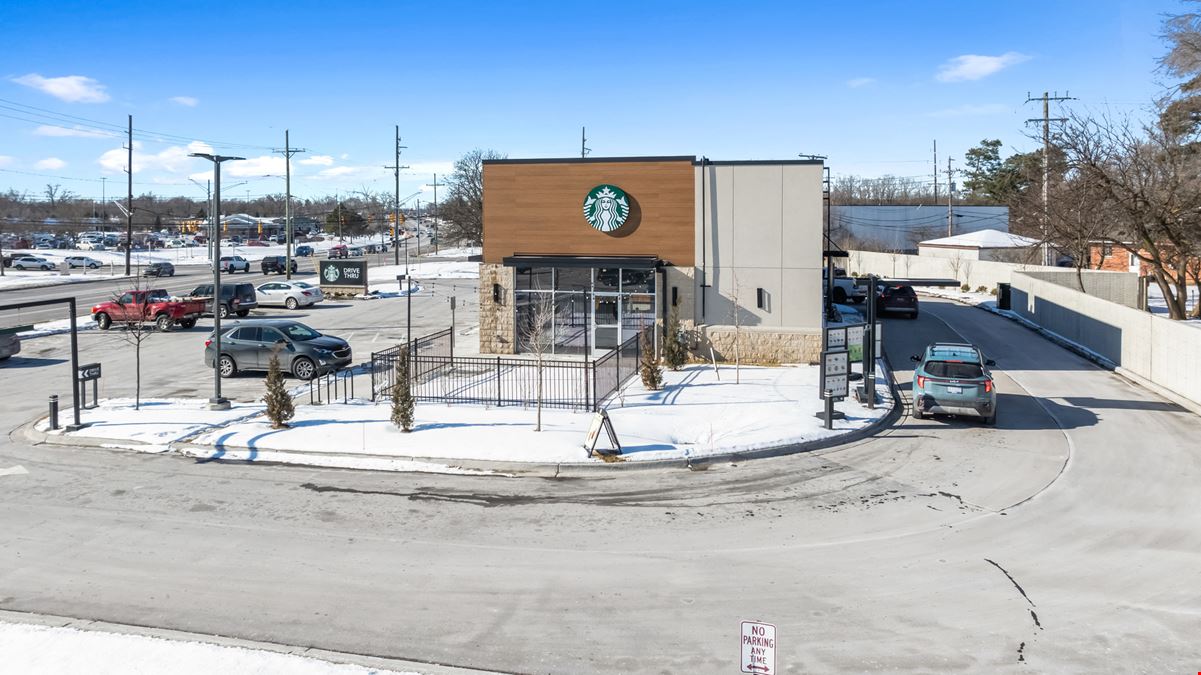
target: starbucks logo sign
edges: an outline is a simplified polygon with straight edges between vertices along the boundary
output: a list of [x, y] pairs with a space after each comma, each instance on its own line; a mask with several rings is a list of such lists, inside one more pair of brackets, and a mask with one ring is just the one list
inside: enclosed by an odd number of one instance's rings
[[583, 204], [583, 213], [585, 218], [591, 226], [602, 232], [612, 232], [623, 226], [629, 217], [630, 209], [628, 197], [622, 189], [613, 185], [604, 184], [594, 187], [587, 195]]
[[336, 283], [340, 277], [340, 273], [338, 267], [335, 265], [328, 265], [324, 271], [324, 277], [330, 284]]

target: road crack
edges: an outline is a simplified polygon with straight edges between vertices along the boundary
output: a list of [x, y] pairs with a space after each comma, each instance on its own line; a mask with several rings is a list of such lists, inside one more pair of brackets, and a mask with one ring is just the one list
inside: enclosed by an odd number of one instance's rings
[[[1036, 605], [1023, 588], [1011, 574], [1003, 567], [995, 561], [986, 558], [985, 561], [995, 567], [1002, 572], [1029, 605], [1028, 610], [1035, 628], [1039, 631], [1044, 630], [1040, 620], [1035, 610]], [[1027, 643], [1027, 641], [1021, 642], [1017, 651], [1018, 655], [1018, 662], [1025, 662], [1025, 657], [1024, 653]], [[1035, 640], [1032, 636], [1031, 643]]]

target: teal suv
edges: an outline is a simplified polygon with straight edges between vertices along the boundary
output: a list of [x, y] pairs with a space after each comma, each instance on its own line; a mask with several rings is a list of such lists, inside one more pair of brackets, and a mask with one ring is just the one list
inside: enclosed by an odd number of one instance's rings
[[915, 367], [912, 387], [913, 415], [917, 420], [933, 414], [964, 415], [982, 418], [985, 423], [991, 425], [996, 423], [996, 389], [992, 374], [987, 367], [996, 365], [993, 360], [985, 359], [981, 350], [972, 344], [936, 343], [928, 346], [922, 356], [910, 356], [911, 360], [919, 364]]

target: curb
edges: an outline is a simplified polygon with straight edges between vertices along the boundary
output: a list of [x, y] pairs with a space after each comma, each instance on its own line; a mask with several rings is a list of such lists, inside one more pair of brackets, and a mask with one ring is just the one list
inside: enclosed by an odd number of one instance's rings
[[311, 658], [336, 665], [351, 665], [401, 672], [418, 672], [424, 675], [465, 675], [496, 674], [504, 671], [482, 670], [430, 662], [407, 660], [390, 657], [365, 655], [321, 649], [314, 647], [297, 646], [217, 635], [130, 624], [117, 623], [100, 620], [0, 609], [0, 622], [22, 625], [68, 628], [83, 631], [135, 636], [186, 643], [198, 643]]
[[[833, 436], [805, 442], [743, 451], [733, 451], [703, 456], [641, 461], [540, 463], [356, 453], [324, 453], [254, 448], [232, 445], [213, 446], [196, 444], [185, 440], [168, 443], [165, 450], [153, 454], [173, 454], [183, 458], [216, 463], [292, 466], [314, 466], [333, 469], [383, 471], [388, 469], [328, 466], [301, 462], [212, 457], [213, 452], [224, 451], [250, 455], [261, 453], [299, 457], [353, 459], [381, 462], [412, 462], [482, 473], [481, 477], [503, 477], [534, 476], [539, 477], [594, 476], [616, 470], [702, 469], [715, 464], [776, 457], [820, 450], [856, 442], [879, 433], [883, 428], [890, 427], [900, 418], [904, 410], [892, 368], [882, 356], [878, 361], [892, 397], [892, 407], [888, 412], [864, 427]], [[36, 426], [43, 418], [39, 417], [20, 428], [27, 438], [36, 443], [68, 447], [94, 447], [106, 450], [144, 452], [132, 446], [159, 447], [137, 442], [74, 436], [69, 439], [37, 430]], [[405, 473], [445, 473], [437, 471], [412, 470]]]
[[1201, 404], [1196, 403], [1146, 379], [1086, 348], [1022, 317], [1012, 310], [1001, 310], [997, 308], [976, 304], [945, 296], [931, 295], [933, 297], [948, 300], [984, 311], [1015, 323], [1039, 335], [1045, 339], [1126, 380], [1132, 384], [1147, 390], [1197, 415], [1201, 415]]

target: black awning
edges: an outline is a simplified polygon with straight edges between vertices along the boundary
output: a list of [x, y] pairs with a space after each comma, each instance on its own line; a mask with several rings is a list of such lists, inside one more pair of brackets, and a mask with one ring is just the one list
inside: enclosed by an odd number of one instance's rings
[[662, 262], [655, 256], [579, 256], [557, 255], [515, 255], [502, 258], [503, 265], [509, 267], [547, 267], [570, 268], [616, 268], [649, 270], [657, 268]]

